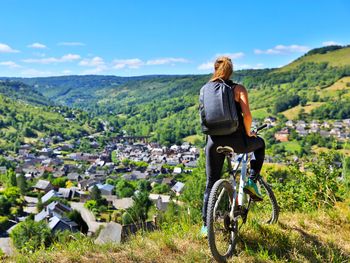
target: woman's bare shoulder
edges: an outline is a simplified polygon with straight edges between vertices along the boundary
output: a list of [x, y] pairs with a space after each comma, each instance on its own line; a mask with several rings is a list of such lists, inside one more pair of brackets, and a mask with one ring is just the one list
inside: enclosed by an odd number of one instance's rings
[[235, 89], [234, 89], [236, 94], [243, 93], [241, 92], [246, 93], [247, 92], [246, 88], [242, 85], [241, 84], [237, 84], [235, 87]]

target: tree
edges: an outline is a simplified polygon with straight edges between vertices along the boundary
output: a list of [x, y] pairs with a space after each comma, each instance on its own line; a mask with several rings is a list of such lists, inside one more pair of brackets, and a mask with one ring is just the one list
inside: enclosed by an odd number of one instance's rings
[[127, 211], [132, 217], [134, 221], [139, 222], [145, 222], [148, 216], [148, 212], [150, 207], [152, 206], [152, 202], [149, 198], [149, 193], [146, 191], [142, 191], [144, 192], [139, 192], [133, 196], [133, 202], [134, 200], [133, 206], [128, 209], [127, 210]]
[[16, 174], [12, 169], [8, 169], [7, 172], [7, 176], [9, 181], [9, 185], [12, 186], [17, 186], [16, 175]]
[[47, 225], [44, 221], [38, 222], [31, 220], [26, 220], [26, 221], [19, 223], [13, 230], [10, 235], [14, 245], [18, 249], [27, 252], [33, 252], [38, 249], [42, 247], [48, 247], [51, 243], [52, 240], [51, 231]]
[[66, 184], [67, 178], [65, 177], [59, 177], [52, 180], [52, 185], [57, 187], [61, 187], [62, 188], [66, 186]]
[[20, 190], [21, 194], [24, 195], [26, 193], [28, 185], [27, 187], [27, 181], [24, 175], [22, 174], [20, 174], [17, 178], [17, 185]]
[[137, 189], [140, 191], [149, 191], [151, 190], [151, 186], [149, 181], [145, 180], [140, 180], [138, 183]]
[[116, 185], [116, 193], [119, 198], [128, 197], [129, 197], [133, 196], [135, 189], [133, 185], [127, 181], [123, 179], [122, 179], [118, 181]]
[[101, 190], [95, 185], [94, 185], [91, 191], [91, 199], [96, 201], [97, 203], [101, 203], [100, 202], [102, 198], [101, 194]]

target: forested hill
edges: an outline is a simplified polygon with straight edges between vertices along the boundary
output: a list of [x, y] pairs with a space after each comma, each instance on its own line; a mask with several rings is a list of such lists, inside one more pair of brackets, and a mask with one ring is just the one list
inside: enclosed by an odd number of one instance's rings
[[[185, 137], [200, 133], [197, 110], [199, 89], [210, 77], [209, 75], [157, 76], [125, 77], [88, 75], [90, 76], [72, 76], [37, 78], [15, 79], [34, 87], [38, 91], [59, 104], [71, 106], [86, 110], [91, 114], [114, 119], [119, 123], [119, 127], [131, 134], [142, 135], [153, 135], [154, 139], [162, 143], [170, 143], [179, 142]], [[350, 47], [329, 46], [312, 50], [285, 67], [274, 69], [245, 70], [235, 71], [233, 77], [234, 81], [244, 84], [249, 90], [251, 107], [254, 119], [262, 119], [270, 115], [282, 114], [288, 118], [295, 119], [301, 117], [306, 118], [331, 119], [350, 118], [350, 77]]]
[[54, 103], [40, 93], [31, 86], [25, 84], [21, 82], [12, 80], [0, 80], [0, 94], [2, 94], [10, 98], [21, 101], [36, 105], [53, 105]]

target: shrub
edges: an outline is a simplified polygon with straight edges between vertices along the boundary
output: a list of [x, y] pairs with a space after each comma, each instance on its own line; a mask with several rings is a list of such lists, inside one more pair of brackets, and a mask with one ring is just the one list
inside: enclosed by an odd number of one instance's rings
[[12, 231], [10, 235], [14, 245], [16, 248], [25, 252], [32, 252], [42, 247], [47, 247], [51, 244], [52, 240], [51, 231], [45, 222], [36, 222], [32, 220], [26, 220], [26, 221], [19, 223]]

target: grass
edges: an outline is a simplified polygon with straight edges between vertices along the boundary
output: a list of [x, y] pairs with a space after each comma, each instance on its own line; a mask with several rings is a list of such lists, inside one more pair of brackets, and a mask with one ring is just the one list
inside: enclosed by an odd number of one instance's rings
[[323, 54], [316, 54], [303, 57], [302, 57], [283, 67], [278, 70], [280, 72], [284, 72], [289, 71], [296, 68], [301, 64], [307, 62], [312, 62], [317, 63], [328, 62], [330, 66], [345, 66], [350, 64], [350, 47], [346, 48], [345, 48], [327, 53]]
[[298, 105], [294, 107], [283, 112], [282, 113], [286, 118], [290, 120], [294, 120], [297, 119], [298, 115], [302, 108], [303, 110], [304, 108], [305, 113], [309, 113], [314, 109], [320, 107], [325, 102], [310, 102], [305, 106]]
[[270, 115], [267, 111], [267, 108], [259, 108], [261, 109], [252, 110], [252, 114], [255, 120], [256, 119], [263, 119], [269, 116]]
[[347, 87], [347, 83], [350, 83], [350, 77], [343, 77], [330, 86], [324, 89], [319, 90], [318, 93], [320, 96], [321, 97], [337, 97], [340, 92], [343, 91], [346, 95], [350, 95], [345, 93], [349, 93], [350, 87]]
[[189, 142], [187, 143], [195, 144], [196, 142], [203, 141], [203, 136], [199, 135], [192, 135], [188, 136], [184, 138], [183, 139], [184, 142]]
[[286, 142], [281, 142], [281, 144], [285, 147], [286, 151], [293, 152], [298, 151], [298, 153], [301, 149], [301, 148], [300, 144], [296, 141], [290, 141]]
[[[317, 154], [321, 153], [322, 152], [327, 152], [331, 151], [331, 150], [325, 147], [320, 147], [315, 145], [313, 146], [312, 147], [312, 151]], [[350, 157], [350, 149], [338, 149], [337, 152], [341, 153], [339, 154], [344, 154], [346, 156]]]
[[[319, 210], [307, 213], [281, 212], [279, 224], [271, 225], [261, 225], [257, 223], [250, 222], [242, 228], [242, 234], [236, 256], [228, 262], [350, 262], [350, 215], [349, 202], [337, 203], [335, 207], [329, 210]], [[180, 222], [163, 227], [162, 231], [157, 231], [149, 233], [140, 233], [132, 237], [126, 242], [122, 244], [115, 244], [95, 245], [90, 238], [82, 238], [63, 244], [57, 244], [48, 250], [42, 250], [29, 255], [18, 254], [11, 258], [7, 258], [5, 262], [58, 262], [85, 262], [213, 262], [206, 240], [198, 236], [200, 225], [192, 225], [187, 222]]]

